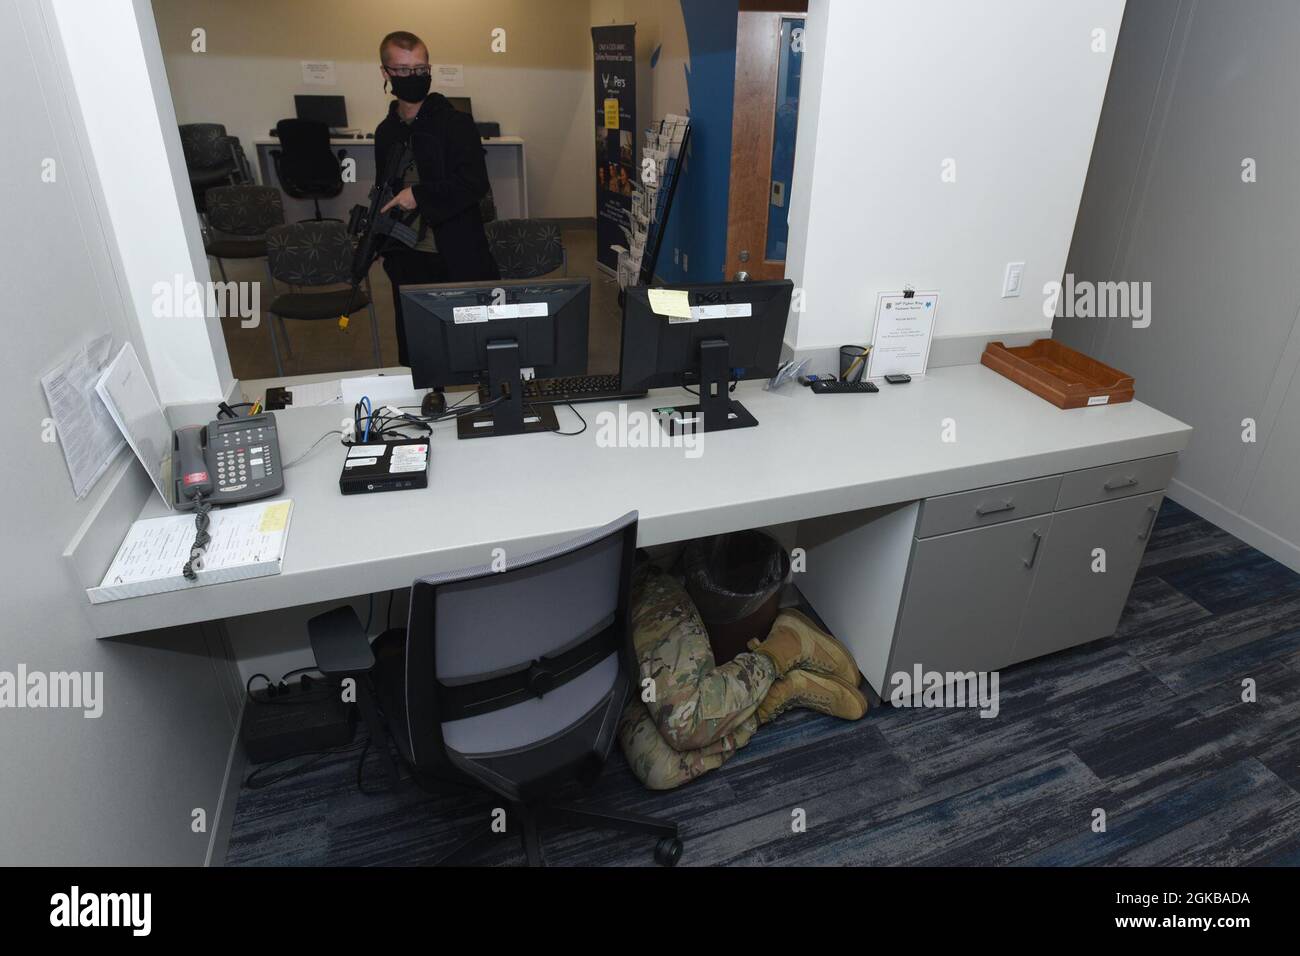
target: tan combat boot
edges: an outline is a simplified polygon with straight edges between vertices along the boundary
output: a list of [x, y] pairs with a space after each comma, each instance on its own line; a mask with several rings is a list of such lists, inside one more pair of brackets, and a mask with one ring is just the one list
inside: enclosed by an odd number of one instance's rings
[[756, 712], [760, 724], [765, 724], [787, 710], [802, 707], [849, 720], [859, 720], [868, 710], [868, 701], [858, 689], [834, 676], [823, 675], [796, 668], [773, 683]]
[[748, 646], [753, 651], [769, 658], [775, 666], [779, 677], [796, 668], [838, 678], [856, 688], [860, 682], [860, 674], [851, 654], [835, 639], [818, 628], [808, 617], [796, 610], [786, 609], [778, 614], [765, 641], [751, 640]]

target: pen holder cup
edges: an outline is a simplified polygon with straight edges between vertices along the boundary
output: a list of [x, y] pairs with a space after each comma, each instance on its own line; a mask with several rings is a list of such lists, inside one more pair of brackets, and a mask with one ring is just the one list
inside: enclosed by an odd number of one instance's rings
[[841, 382], [861, 382], [866, 370], [868, 348], [854, 345], [845, 345], [839, 349], [839, 378]]

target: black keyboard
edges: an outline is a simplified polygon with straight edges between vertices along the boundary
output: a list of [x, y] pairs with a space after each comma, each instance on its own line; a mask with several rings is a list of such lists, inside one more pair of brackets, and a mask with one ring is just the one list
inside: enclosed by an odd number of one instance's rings
[[[551, 379], [536, 379], [524, 381], [522, 398], [525, 403], [542, 404], [568, 404], [638, 398], [646, 396], [646, 390], [626, 390], [622, 387], [620, 375], [615, 374], [590, 375]], [[480, 402], [488, 401], [486, 387], [480, 387]]]
[[830, 381], [816, 381], [809, 386], [814, 394], [862, 394], [875, 393], [879, 391], [878, 387], [873, 383], [868, 381], [854, 382]]

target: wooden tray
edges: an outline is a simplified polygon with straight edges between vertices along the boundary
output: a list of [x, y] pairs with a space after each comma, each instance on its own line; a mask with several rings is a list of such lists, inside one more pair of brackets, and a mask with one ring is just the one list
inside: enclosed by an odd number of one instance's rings
[[1135, 397], [1134, 378], [1051, 339], [1039, 339], [1027, 346], [1009, 348], [1000, 342], [989, 342], [981, 358], [982, 364], [1062, 409], [1129, 402]]

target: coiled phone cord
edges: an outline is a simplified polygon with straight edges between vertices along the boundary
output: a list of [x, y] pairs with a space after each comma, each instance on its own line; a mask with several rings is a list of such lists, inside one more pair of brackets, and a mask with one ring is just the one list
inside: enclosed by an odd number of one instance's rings
[[189, 559], [181, 570], [186, 579], [192, 581], [197, 580], [197, 571], [202, 569], [202, 558], [211, 539], [208, 529], [210, 522], [209, 513], [213, 505], [200, 496], [196, 499], [195, 510], [195, 518], [196, 532]]

